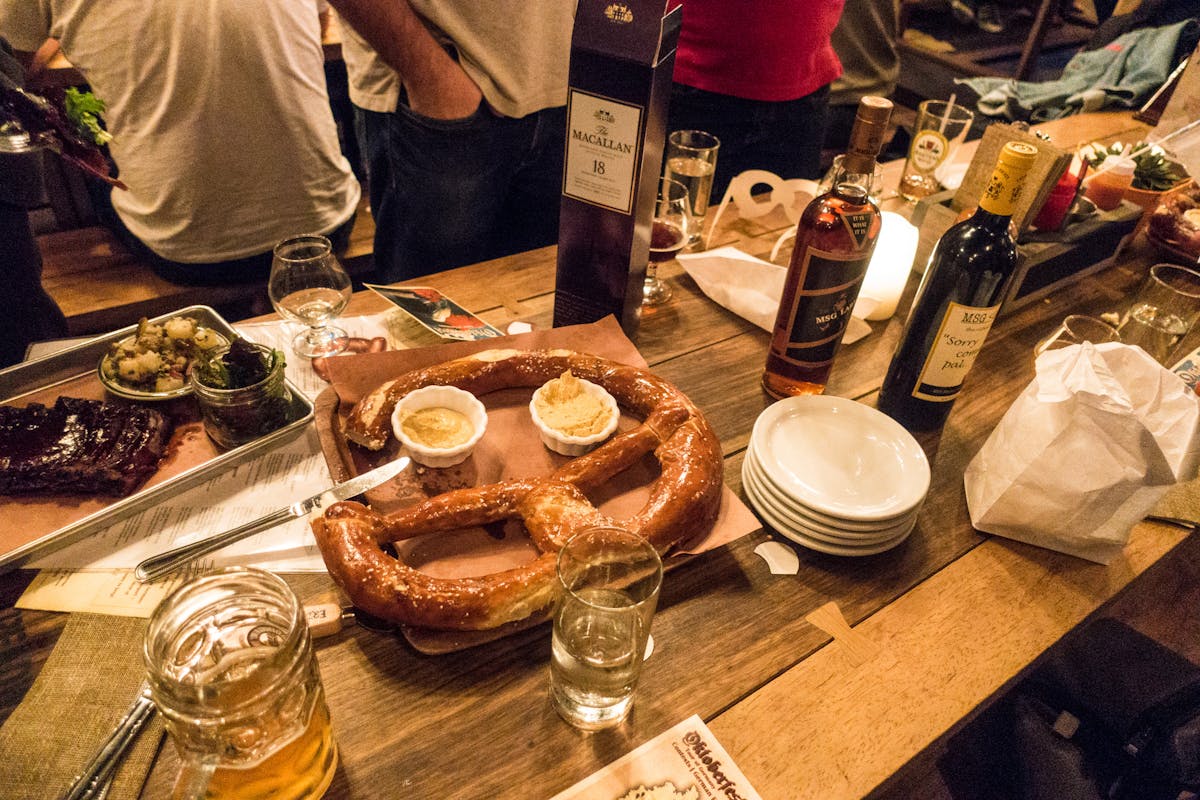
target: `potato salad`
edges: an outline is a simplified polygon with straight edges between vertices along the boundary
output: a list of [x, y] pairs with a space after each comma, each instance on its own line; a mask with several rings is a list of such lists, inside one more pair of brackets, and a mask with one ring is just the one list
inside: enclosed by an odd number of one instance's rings
[[176, 391], [185, 385], [190, 368], [198, 352], [225, 344], [225, 339], [211, 330], [199, 326], [194, 318], [177, 316], [160, 323], [151, 323], [142, 318], [135, 334], [113, 345], [101, 368], [106, 378], [128, 389], [144, 392], [162, 393]]

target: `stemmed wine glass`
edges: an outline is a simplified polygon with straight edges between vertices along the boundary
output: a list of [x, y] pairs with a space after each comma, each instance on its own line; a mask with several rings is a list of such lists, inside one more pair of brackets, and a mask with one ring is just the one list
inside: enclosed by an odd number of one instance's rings
[[309, 330], [301, 333], [292, 341], [292, 348], [297, 355], [310, 358], [336, 354], [346, 347], [346, 331], [329, 325], [345, 308], [351, 296], [351, 280], [332, 252], [331, 242], [322, 235], [303, 235], [284, 240], [275, 247], [267, 290], [273, 306], [283, 317], [309, 326]]
[[643, 306], [659, 306], [672, 298], [671, 290], [657, 278], [657, 265], [674, 257], [688, 241], [691, 234], [692, 222], [688, 192], [683, 183], [664, 177], [660, 182], [652, 225], [649, 255], [643, 290]]

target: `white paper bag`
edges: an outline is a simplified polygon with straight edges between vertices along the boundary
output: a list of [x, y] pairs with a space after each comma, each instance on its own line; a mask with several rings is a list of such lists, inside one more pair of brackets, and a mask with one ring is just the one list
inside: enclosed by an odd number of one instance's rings
[[1141, 349], [1117, 343], [1085, 344], [1044, 352], [1036, 362], [1036, 378], [1015, 401], [966, 470], [964, 479], [971, 520], [977, 529], [1107, 564], [1120, 553], [1134, 524], [1144, 517], [1172, 484], [1195, 477], [1200, 447], [1200, 399], [1175, 375], [1158, 364]]

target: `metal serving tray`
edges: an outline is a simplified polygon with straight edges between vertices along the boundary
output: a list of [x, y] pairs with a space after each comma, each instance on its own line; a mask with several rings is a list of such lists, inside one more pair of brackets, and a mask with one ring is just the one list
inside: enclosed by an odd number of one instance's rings
[[[123, 498], [115, 498], [104, 507], [72, 522], [15, 547], [0, 546], [0, 572], [8, 571], [39, 557], [77, 541], [96, 531], [154, 505], [296, 436], [314, 419], [314, 406], [291, 381], [286, 381], [291, 394], [293, 422], [269, 434], [189, 467], [161, 482], [141, 489]], [[136, 324], [59, 351], [0, 371], [0, 403], [10, 403], [32, 394], [91, 375], [98, 387], [97, 366], [111, 344], [136, 333]], [[194, 317], [200, 326], [209, 328], [230, 339], [238, 333], [211, 306], [195, 305], [153, 318], [156, 323], [178, 315]], [[1, 509], [8, 496], [0, 496]]]

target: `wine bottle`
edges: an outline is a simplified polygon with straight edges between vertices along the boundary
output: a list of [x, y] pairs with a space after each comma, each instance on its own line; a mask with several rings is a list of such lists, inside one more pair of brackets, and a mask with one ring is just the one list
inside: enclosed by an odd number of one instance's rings
[[881, 226], [880, 210], [869, 198], [875, 165], [892, 108], [890, 100], [867, 95], [861, 99], [847, 149], [830, 190], [814, 199], [804, 211], [797, 226], [794, 249], [784, 285], [762, 381], [765, 391], [774, 397], [822, 393], [854, 305]]
[[1035, 146], [1011, 141], [1003, 149], [974, 215], [946, 230], [933, 251], [880, 392], [878, 408], [911, 430], [933, 430], [943, 425], [998, 312], [1019, 258], [1009, 222], [1024, 180], [1038, 153]]

